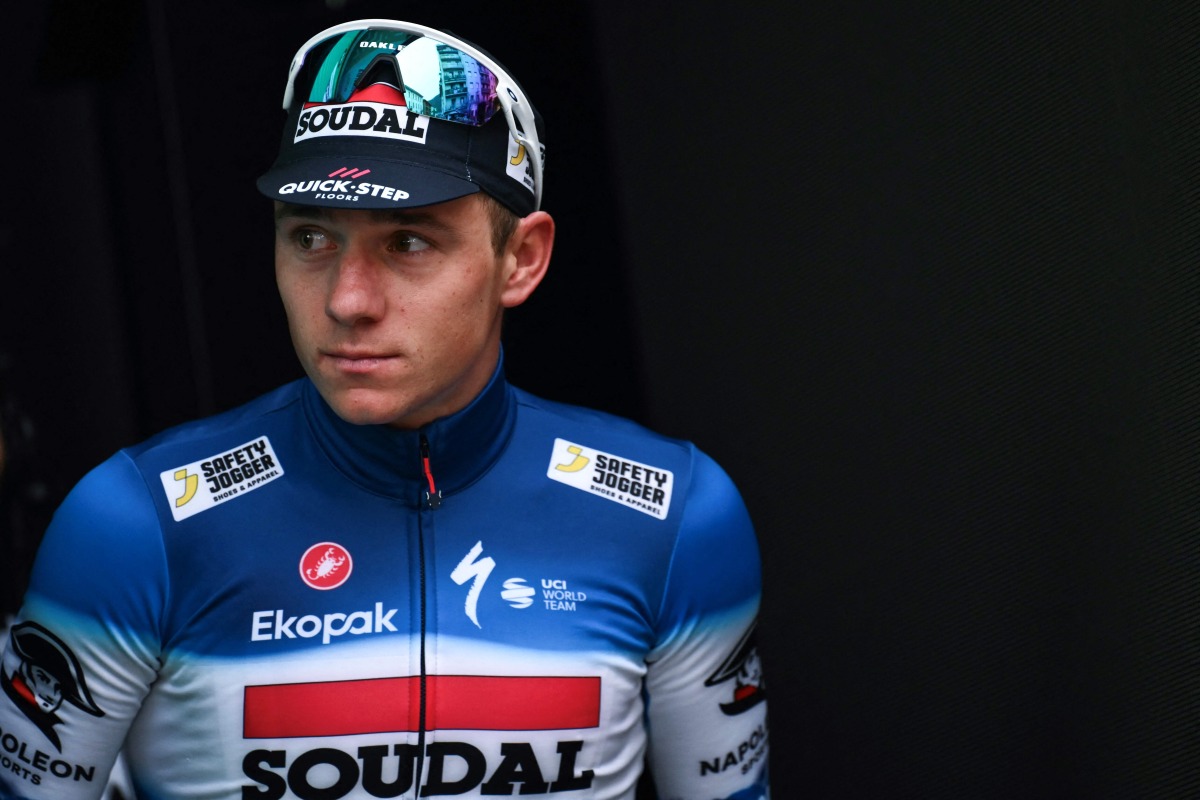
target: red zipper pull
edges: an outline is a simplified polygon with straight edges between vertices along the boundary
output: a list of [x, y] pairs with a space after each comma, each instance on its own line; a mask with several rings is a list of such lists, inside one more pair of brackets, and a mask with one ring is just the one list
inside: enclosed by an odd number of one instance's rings
[[428, 489], [424, 494], [424, 501], [430, 509], [438, 509], [442, 502], [442, 494], [436, 487], [430, 465], [430, 449], [428, 441], [424, 434], [420, 434], [420, 452], [424, 474], [428, 484]]

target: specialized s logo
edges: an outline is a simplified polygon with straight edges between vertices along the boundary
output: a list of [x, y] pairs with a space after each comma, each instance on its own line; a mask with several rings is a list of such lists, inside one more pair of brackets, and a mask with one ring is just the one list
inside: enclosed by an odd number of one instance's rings
[[560, 439], [555, 439], [547, 472], [550, 479], [591, 493], [661, 520], [666, 518], [669, 512], [674, 482], [672, 472]]
[[468, 580], [472, 581], [466, 597], [464, 609], [467, 616], [474, 623], [477, 628], [481, 628], [477, 615], [478, 600], [484, 585], [495, 567], [495, 561], [490, 557], [479, 558], [484, 548], [480, 540], [460, 562], [451, 573], [452, 580], [459, 585], [465, 584]]
[[34, 622], [24, 622], [13, 627], [10, 633], [9, 656], [19, 659], [19, 664], [11, 665], [6, 661], [1, 683], [4, 692], [15, 705], [46, 737], [58, 751], [62, 753], [62, 744], [55, 729], [63, 720], [57, 713], [65, 702], [92, 716], [101, 717], [105, 714], [93, 700], [87, 687], [83, 669], [73, 652], [53, 633]]
[[736, 646], [714, 673], [705, 682], [705, 686], [711, 687], [732, 681], [730, 701], [719, 704], [722, 712], [730, 716], [739, 715], [765, 701], [766, 693], [762, 667], [756, 644], [756, 625], [752, 625], [741, 638]]
[[174, 520], [178, 522], [234, 498], [245, 494], [283, 476], [284, 471], [268, 439], [264, 436], [234, 448], [183, 466], [169, 469], [159, 474]]

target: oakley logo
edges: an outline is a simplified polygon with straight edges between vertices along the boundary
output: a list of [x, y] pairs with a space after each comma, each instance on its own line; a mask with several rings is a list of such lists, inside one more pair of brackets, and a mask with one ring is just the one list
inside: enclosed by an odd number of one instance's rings
[[359, 43], [359, 48], [370, 48], [394, 50], [399, 50], [403, 49], [404, 45], [397, 46], [395, 43], [390, 42], [364, 41]]
[[294, 137], [295, 142], [327, 136], [343, 135], [380, 137], [419, 143], [425, 143], [427, 128], [427, 119], [405, 108], [380, 103], [360, 102], [351, 104], [317, 106], [306, 109], [300, 115]]

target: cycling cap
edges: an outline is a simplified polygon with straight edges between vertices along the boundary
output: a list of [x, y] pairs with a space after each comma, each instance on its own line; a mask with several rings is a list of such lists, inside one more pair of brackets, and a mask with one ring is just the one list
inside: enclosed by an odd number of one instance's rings
[[371, 209], [425, 206], [483, 191], [522, 217], [540, 207], [544, 151], [540, 137], [541, 120], [523, 91], [500, 64], [470, 43], [424, 26], [389, 20], [370, 19], [341, 24], [319, 33], [303, 45], [292, 60], [282, 105], [288, 116], [276, 161], [257, 182], [258, 191], [274, 199], [299, 205]]

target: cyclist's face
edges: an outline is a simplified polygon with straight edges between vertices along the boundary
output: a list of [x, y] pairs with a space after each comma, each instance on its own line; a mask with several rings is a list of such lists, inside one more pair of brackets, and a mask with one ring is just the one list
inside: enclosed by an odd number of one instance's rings
[[513, 242], [500, 254], [493, 247], [490, 218], [482, 197], [472, 195], [436, 205], [390, 211], [343, 210], [277, 205], [276, 244], [276, 276], [296, 350], [305, 369], [331, 407], [345, 420], [359, 424], [385, 424], [411, 430], [465, 407], [488, 382], [498, 358], [503, 308], [521, 303], [533, 287], [523, 288], [523, 271]]

